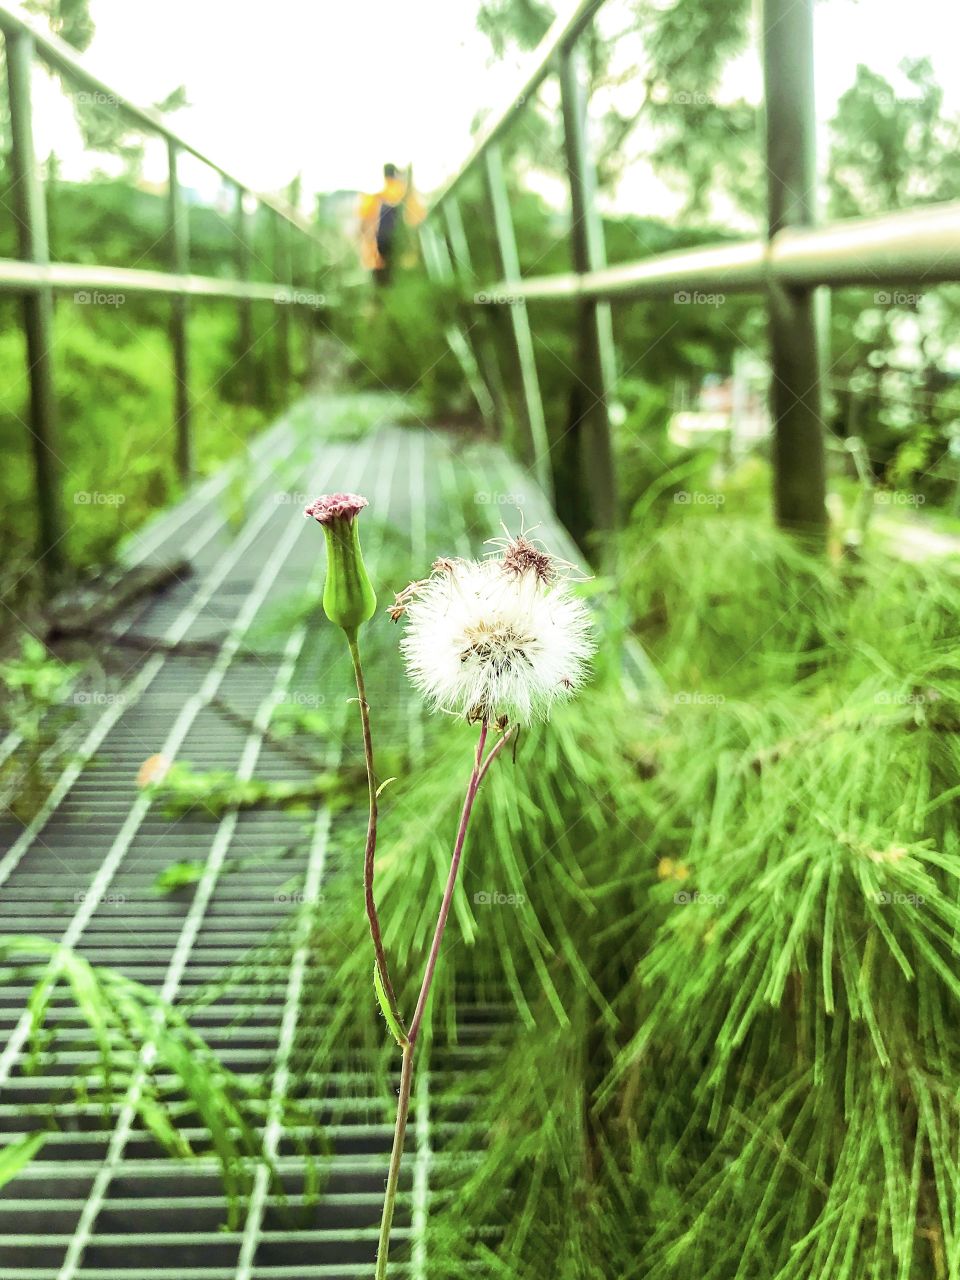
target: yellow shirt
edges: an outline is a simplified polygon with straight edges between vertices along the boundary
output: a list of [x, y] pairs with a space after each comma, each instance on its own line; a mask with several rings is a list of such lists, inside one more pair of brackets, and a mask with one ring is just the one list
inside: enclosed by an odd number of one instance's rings
[[427, 211], [414, 190], [408, 190], [404, 179], [396, 177], [386, 179], [383, 190], [377, 193], [361, 195], [359, 204], [361, 261], [366, 270], [381, 269], [385, 264], [377, 246], [377, 234], [382, 204], [402, 205], [404, 221], [408, 226], [415, 227], [423, 221]]

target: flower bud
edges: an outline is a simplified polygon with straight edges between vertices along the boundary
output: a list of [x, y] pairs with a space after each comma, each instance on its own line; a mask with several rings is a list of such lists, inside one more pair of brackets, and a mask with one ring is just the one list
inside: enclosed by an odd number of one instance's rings
[[324, 610], [328, 618], [351, 636], [355, 636], [360, 625], [372, 617], [376, 609], [376, 596], [365, 569], [360, 547], [356, 517], [368, 503], [366, 498], [353, 494], [338, 493], [321, 497], [305, 508], [305, 516], [315, 518], [323, 526], [327, 548], [327, 572], [323, 598]]

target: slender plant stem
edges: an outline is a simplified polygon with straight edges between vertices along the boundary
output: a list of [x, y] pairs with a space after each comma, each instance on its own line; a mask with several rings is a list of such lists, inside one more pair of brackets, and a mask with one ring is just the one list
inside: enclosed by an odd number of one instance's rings
[[481, 725], [474, 763], [464, 802], [445, 888], [418, 1000], [408, 1034], [411, 1044], [416, 1044], [433, 979], [462, 856], [466, 832], [473, 805], [479, 786], [483, 761], [483, 751], [489, 726], [485, 719]]
[[467, 828], [479, 786], [493, 760], [510, 738], [510, 733], [505, 733], [490, 751], [484, 761], [483, 754], [489, 726], [485, 719], [481, 725], [473, 768], [466, 793], [439, 915], [414, 1015], [407, 1032], [407, 1042], [404, 1046], [397, 1114], [378, 1247], [375, 1280], [386, 1280], [390, 1236], [395, 1205], [412, 1089], [415, 1050], [434, 976], [462, 856]]
[[404, 1028], [390, 978], [379, 919], [374, 896], [374, 873], [378, 818], [378, 803], [370, 718], [358, 641], [355, 634], [347, 637], [353, 663], [360, 708], [369, 796], [369, 815], [365, 847], [363, 876], [365, 906], [375, 953], [375, 961], [385, 995], [398, 1026]]
[[393, 1220], [412, 1089], [415, 1043], [408, 1039], [403, 1048], [401, 1074], [396, 1121], [381, 1223], [376, 1261], [375, 1280], [386, 1280], [391, 1229]]

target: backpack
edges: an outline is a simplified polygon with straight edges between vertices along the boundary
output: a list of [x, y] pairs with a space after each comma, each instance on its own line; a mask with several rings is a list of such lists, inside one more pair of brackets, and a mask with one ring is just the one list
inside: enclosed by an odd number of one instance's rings
[[378, 216], [376, 235], [376, 244], [378, 253], [385, 259], [390, 255], [394, 239], [402, 211], [402, 203], [391, 204], [385, 200], [381, 200]]

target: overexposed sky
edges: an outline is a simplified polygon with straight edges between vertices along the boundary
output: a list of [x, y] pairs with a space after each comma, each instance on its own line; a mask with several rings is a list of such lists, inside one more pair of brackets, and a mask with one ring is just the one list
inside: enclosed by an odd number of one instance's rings
[[[301, 172], [306, 192], [342, 188], [376, 189], [383, 160], [414, 163], [418, 186], [427, 193], [458, 167], [470, 144], [470, 124], [479, 109], [508, 97], [519, 76], [519, 57], [492, 66], [489, 43], [474, 28], [477, 0], [145, 0], [91, 0], [97, 34], [83, 59], [103, 79], [144, 104], [159, 100], [183, 82], [191, 105], [173, 117], [177, 129], [255, 188], [275, 191]], [[822, 122], [832, 114], [838, 95], [851, 85], [859, 61], [897, 81], [896, 65], [903, 57], [931, 55], [950, 109], [960, 112], [960, 9], [943, 0], [820, 0], [816, 10], [817, 110]], [[55, 149], [68, 176], [82, 176], [91, 166], [80, 154], [67, 107], [38, 91], [37, 120], [41, 155]], [[619, 203], [640, 212], [667, 213], [676, 198], [639, 171], [626, 178]], [[723, 96], [760, 96], [759, 62], [753, 52], [730, 66]], [[606, 30], [620, 26], [624, 0], [611, 0], [601, 19]], [[162, 177], [164, 158], [158, 148], [148, 152], [147, 177]], [[187, 170], [183, 181], [204, 189], [203, 174]], [[623, 58], [643, 61], [640, 50], [621, 50]]]

